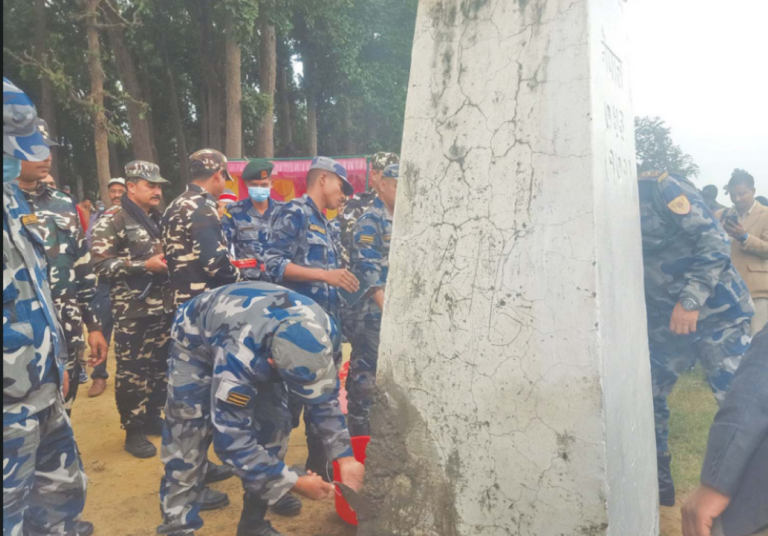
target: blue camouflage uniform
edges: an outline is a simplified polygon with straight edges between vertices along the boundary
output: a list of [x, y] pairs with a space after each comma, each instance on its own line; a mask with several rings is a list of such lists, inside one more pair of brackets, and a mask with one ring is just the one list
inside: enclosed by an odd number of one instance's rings
[[233, 254], [235, 262], [240, 263], [254, 260], [258, 263], [256, 267], [241, 267], [241, 273], [244, 279], [251, 281], [264, 280], [264, 257], [265, 249], [269, 236], [273, 215], [285, 204], [269, 199], [269, 209], [262, 215], [254, 206], [252, 200], [249, 198], [232, 204], [225, 209], [222, 224], [225, 237]]
[[[65, 412], [60, 388], [67, 360], [63, 333], [57, 319], [50, 291], [42, 237], [35, 226], [35, 216], [16, 185], [8, 184], [4, 168], [3, 201], [3, 490], [3, 536], [20, 536], [39, 534], [70, 535], [77, 529], [85, 502], [87, 481], [77, 449], [69, 419]], [[49, 151], [35, 125], [36, 111], [26, 95], [4, 78], [4, 156], [19, 160], [40, 161], [48, 157]]]
[[291, 263], [304, 267], [331, 270], [340, 269], [340, 260], [335, 231], [330, 223], [314, 202], [307, 194], [286, 204], [275, 212], [271, 234], [265, 255], [266, 271], [271, 281], [285, 286], [310, 298], [321, 306], [335, 321], [339, 322], [339, 303], [340, 297], [337, 289], [323, 282], [306, 282], [284, 281], [284, 275], [287, 265]]
[[389, 273], [389, 259], [392, 231], [392, 216], [383, 202], [377, 197], [374, 202], [355, 223], [351, 231], [350, 263], [352, 272], [364, 279], [366, 284], [371, 290], [366, 298], [351, 307], [349, 314], [349, 324], [352, 328], [352, 353], [349, 374], [346, 387], [348, 392], [350, 430], [355, 435], [370, 436], [370, 413], [376, 381], [382, 312], [371, 296], [377, 289], [385, 289]]
[[[161, 489], [161, 501], [165, 524], [158, 531], [162, 534], [191, 534], [204, 524], [199, 515], [205, 475], [206, 457], [212, 439], [217, 454], [225, 463], [234, 467], [248, 493], [256, 496], [273, 506], [293, 488], [299, 477], [286, 466], [284, 460], [292, 427], [288, 401], [289, 393], [306, 403], [309, 424], [322, 439], [329, 459], [352, 456], [348, 431], [338, 400], [339, 382], [332, 356], [340, 344], [338, 330], [322, 308], [304, 296], [275, 285], [261, 282], [247, 282], [221, 288], [202, 295], [185, 304], [177, 314], [172, 334], [166, 425], [163, 441], [163, 460], [166, 470]], [[270, 365], [269, 358], [274, 360], [276, 367]]]
[[[646, 298], [658, 453], [668, 453], [669, 418], [670, 414], [667, 399], [682, 372], [687, 371], [697, 358], [706, 370], [711, 387], [719, 404], [723, 401], [733, 376], [750, 344], [750, 324], [754, 311], [748, 290], [743, 280], [731, 264], [729, 238], [694, 186], [684, 179], [665, 173], [647, 173], [639, 179], [644, 257]], [[669, 329], [674, 306], [688, 299], [693, 300], [701, 306], [697, 332], [687, 336], [677, 336]]]

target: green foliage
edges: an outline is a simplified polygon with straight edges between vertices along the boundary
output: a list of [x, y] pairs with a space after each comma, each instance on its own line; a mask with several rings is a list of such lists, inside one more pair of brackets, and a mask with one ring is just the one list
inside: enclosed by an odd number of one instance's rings
[[658, 117], [643, 117], [635, 119], [638, 171], [640, 173], [648, 171], [666, 171], [689, 178], [698, 177], [700, 171], [698, 166], [690, 155], [686, 154], [673, 140], [671, 134], [671, 128], [667, 127], [664, 121]]
[[[362, 154], [383, 150], [400, 150], [418, 0], [207, 0], [212, 9], [213, 32], [209, 43], [220, 67], [224, 62], [222, 42], [231, 21], [242, 49], [243, 93], [242, 109], [245, 150], [252, 157], [256, 131], [265, 117], [271, 97], [259, 91], [259, 22], [263, 16], [277, 28], [281, 67], [287, 67], [293, 138], [291, 146], [276, 139], [276, 156], [306, 156], [306, 98], [309, 91], [317, 96], [320, 152], [338, 155], [346, 149]], [[169, 76], [173, 77], [188, 152], [201, 148], [205, 105], [205, 74], [201, 54], [203, 0], [111, 0], [127, 23], [125, 39], [137, 68], [144, 95], [144, 113], [150, 121], [159, 164], [165, 176], [177, 184], [181, 159], [173, 123]], [[90, 90], [85, 23], [81, 16], [83, 0], [46, 0], [46, 16], [48, 27], [46, 65], [34, 64], [35, 20], [32, 0], [3, 0], [4, 73], [23, 87], [39, 103], [41, 77], [54, 81], [58, 134], [65, 146], [58, 150], [62, 183], [73, 185], [76, 177], [82, 177], [87, 193], [97, 193], [91, 112], [86, 103]], [[126, 105], [128, 98], [120, 81], [105, 26], [102, 36], [102, 58], [106, 75], [106, 108], [109, 124], [115, 174], [132, 158]]]

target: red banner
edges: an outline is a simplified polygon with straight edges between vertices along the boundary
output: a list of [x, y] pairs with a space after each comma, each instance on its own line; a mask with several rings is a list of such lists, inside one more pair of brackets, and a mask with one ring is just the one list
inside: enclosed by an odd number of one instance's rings
[[[275, 167], [273, 171], [274, 182], [273, 187], [273, 198], [279, 201], [288, 201], [303, 196], [306, 192], [306, 177], [311, 165], [312, 159], [304, 160], [276, 160], [272, 161]], [[336, 158], [347, 170], [350, 182], [354, 187], [356, 193], [365, 192], [367, 184], [369, 163], [366, 157]], [[229, 162], [229, 171], [236, 183], [227, 186], [241, 199], [245, 199], [248, 195], [247, 189], [242, 180], [242, 174], [248, 162], [243, 160]]]

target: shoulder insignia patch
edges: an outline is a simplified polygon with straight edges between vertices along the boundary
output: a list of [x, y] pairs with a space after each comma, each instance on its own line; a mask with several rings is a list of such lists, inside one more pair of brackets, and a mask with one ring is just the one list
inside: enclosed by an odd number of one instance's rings
[[320, 233], [324, 235], [326, 234], [326, 229], [318, 225], [313, 224], [309, 226], [309, 230], [312, 231]]
[[680, 215], [687, 215], [691, 213], [692, 207], [691, 202], [685, 194], [682, 194], [668, 204], [668, 208], [675, 214]]
[[237, 407], [246, 408], [251, 401], [251, 397], [247, 395], [233, 391], [229, 393], [227, 398], [227, 402]]
[[659, 184], [669, 177], [669, 173], [667, 172], [665, 172], [659, 176], [657, 180], [658, 180]]
[[228, 218], [232, 218], [232, 216], [228, 209], [224, 209], [223, 212], [223, 216]]
[[374, 236], [367, 235], [363, 235], [359, 237], [359, 241], [362, 243], [367, 244], [372, 244], [376, 241]]
[[28, 225], [34, 225], [38, 223], [39, 223], [39, 219], [37, 215], [35, 214], [31, 214], [23, 216], [22, 216], [21, 220], [23, 225], [27, 226]]

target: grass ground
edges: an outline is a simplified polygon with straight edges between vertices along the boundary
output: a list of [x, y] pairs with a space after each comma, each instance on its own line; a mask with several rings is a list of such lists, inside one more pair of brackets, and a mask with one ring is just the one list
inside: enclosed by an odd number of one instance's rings
[[678, 505], [674, 508], [661, 508], [662, 525], [661, 536], [677, 536], [681, 535], [680, 507], [685, 498], [698, 486], [702, 462], [705, 454], [709, 430], [717, 410], [713, 395], [707, 383], [702, 369], [698, 366], [694, 371], [681, 378], [670, 398], [671, 417], [670, 430], [670, 446], [673, 456], [673, 471], [678, 493]]
[[[139, 461], [128, 456], [122, 449], [124, 436], [120, 429], [114, 399], [114, 382], [111, 378], [109, 389], [101, 398], [88, 399], [86, 393], [90, 384], [85, 386], [75, 406], [73, 422], [90, 482], [85, 518], [96, 524], [96, 536], [151, 536], [160, 522], [158, 489], [162, 468], [159, 459]], [[681, 500], [696, 487], [706, 444], [708, 431], [716, 410], [716, 405], [700, 369], [682, 378], [672, 397], [671, 446], [674, 457], [674, 470]], [[289, 520], [276, 520], [278, 529], [291, 536], [354, 536], [355, 530], [341, 522], [336, 515], [332, 503], [312, 504], [305, 502], [306, 508], [301, 517]], [[234, 479], [215, 487], [230, 494], [233, 505], [226, 510], [205, 514], [206, 526], [198, 536], [233, 536], [242, 504], [240, 484]], [[677, 508], [661, 508], [662, 536], [681, 536], [679, 503]], [[291, 439], [288, 464], [298, 463], [307, 456], [302, 431], [298, 431]]]

